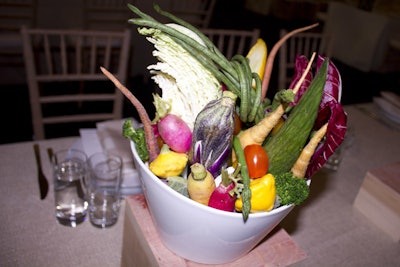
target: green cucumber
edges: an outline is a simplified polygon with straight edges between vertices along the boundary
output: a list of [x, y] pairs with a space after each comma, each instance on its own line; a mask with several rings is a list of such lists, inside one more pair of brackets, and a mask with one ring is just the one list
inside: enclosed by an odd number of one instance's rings
[[325, 59], [323, 64], [315, 77], [312, 81], [309, 87], [303, 95], [298, 103], [291, 111], [288, 118], [276, 134], [267, 140], [267, 141], [263, 146], [267, 153], [269, 158], [269, 168], [268, 172], [274, 175], [281, 174], [290, 171], [290, 170], [299, 156], [303, 148], [308, 140], [318, 114], [319, 105], [321, 101], [324, 89], [327, 73], [329, 59]]

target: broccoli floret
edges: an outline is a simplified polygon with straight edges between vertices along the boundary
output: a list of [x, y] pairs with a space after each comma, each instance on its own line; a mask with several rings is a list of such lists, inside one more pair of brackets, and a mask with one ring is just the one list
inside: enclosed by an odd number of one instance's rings
[[309, 187], [305, 178], [298, 178], [294, 176], [291, 172], [287, 172], [276, 176], [275, 177], [276, 190], [278, 198], [279, 203], [283, 205], [287, 205], [291, 204], [298, 205], [302, 203], [309, 195]]
[[144, 162], [148, 161], [149, 157], [149, 153], [147, 149], [145, 136], [143, 128], [140, 128], [136, 129], [133, 127], [132, 120], [126, 120], [123, 125], [122, 130], [122, 135], [127, 138], [131, 140], [135, 143], [137, 152], [142, 161]]

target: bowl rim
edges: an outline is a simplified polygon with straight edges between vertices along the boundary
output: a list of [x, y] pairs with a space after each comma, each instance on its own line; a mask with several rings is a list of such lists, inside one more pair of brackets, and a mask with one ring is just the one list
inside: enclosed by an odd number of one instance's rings
[[[189, 204], [192, 204], [205, 211], [210, 212], [216, 215], [221, 215], [229, 217], [238, 218], [243, 218], [242, 213], [236, 212], [230, 212], [217, 209], [204, 205], [193, 200], [177, 192], [173, 189], [167, 185], [159, 178], [151, 172], [147, 164], [142, 161], [138, 155], [135, 147], [135, 143], [132, 141], [130, 141], [131, 150], [135, 158], [138, 159], [140, 165], [145, 171], [157, 184], [166, 188], [167, 192], [176, 196]], [[276, 214], [293, 207], [293, 203], [289, 205], [284, 205], [269, 211], [250, 213], [248, 219], [268, 216]]]

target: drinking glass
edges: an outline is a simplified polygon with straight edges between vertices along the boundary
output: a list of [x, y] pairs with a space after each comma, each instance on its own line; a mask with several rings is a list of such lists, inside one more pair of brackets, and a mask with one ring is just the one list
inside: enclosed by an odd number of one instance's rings
[[54, 185], [54, 189], [56, 213], [56, 217], [59, 223], [63, 225], [74, 227], [83, 222], [86, 216], [88, 203], [85, 198], [84, 189], [84, 180], [87, 173], [87, 157], [84, 152], [76, 149], [69, 149], [55, 152], [52, 158]]
[[106, 152], [98, 152], [89, 157], [88, 164], [90, 175], [87, 189], [89, 204], [89, 217], [92, 224], [97, 227], [102, 228], [110, 227], [116, 223], [118, 219], [120, 204], [120, 188], [121, 182], [122, 160], [118, 155]]

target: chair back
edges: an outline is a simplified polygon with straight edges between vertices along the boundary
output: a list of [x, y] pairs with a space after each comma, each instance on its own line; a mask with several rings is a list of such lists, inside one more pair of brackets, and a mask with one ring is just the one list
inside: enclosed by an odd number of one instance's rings
[[[330, 58], [332, 53], [333, 35], [328, 33], [312, 32], [302, 32], [295, 35], [289, 38], [282, 46], [279, 51], [279, 66], [278, 89], [288, 89], [288, 87], [294, 74], [295, 60], [297, 55], [304, 55], [310, 59], [312, 55], [315, 52], [320, 55], [323, 55]], [[280, 37], [282, 37], [288, 33], [285, 29], [281, 29], [280, 33]]]
[[9, 33], [18, 33], [22, 25], [24, 25], [27, 27], [34, 27], [36, 23], [36, 16], [37, 0], [0, 0], [0, 34]]
[[100, 66], [104, 67], [116, 76], [124, 84], [126, 80], [126, 73], [129, 56], [130, 38], [130, 31], [126, 30], [118, 32], [76, 30], [30, 29], [23, 27], [21, 31], [25, 64], [30, 98], [34, 139], [46, 139], [45, 126], [52, 127], [61, 124], [81, 122], [94, 122], [112, 119], [118, 119], [122, 118], [123, 96], [101, 72]]
[[128, 20], [132, 17], [132, 13], [127, 6], [128, 3], [133, 2], [128, 0], [84, 0], [84, 23], [86, 29], [99, 30], [121, 30], [128, 27]]
[[245, 56], [248, 52], [250, 50], [251, 46], [255, 44], [260, 35], [260, 29], [245, 30], [219, 29], [206, 28], [208, 29], [201, 29], [202, 32], [209, 38], [229, 61], [234, 55], [239, 54]]
[[169, 0], [168, 11], [180, 18], [199, 28], [208, 28], [212, 17], [216, 1], [217, 0]]
[[34, 27], [36, 24], [36, 20], [37, 0], [0, 0], [0, 73], [2, 73], [0, 77], [0, 84], [16, 84], [23, 83], [25, 79], [24, 76], [24, 64], [22, 58], [22, 44], [20, 34], [19, 32], [22, 25], [29, 27]]

